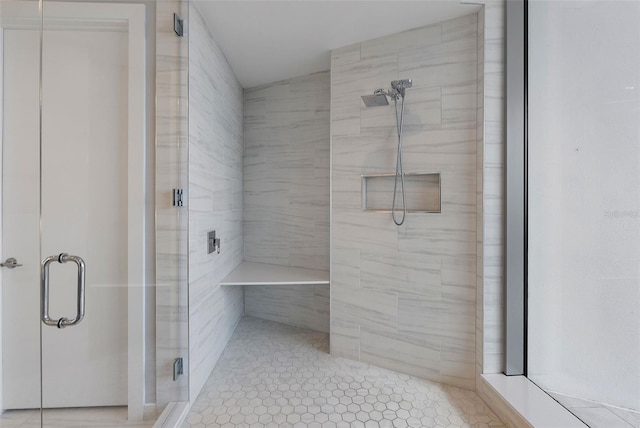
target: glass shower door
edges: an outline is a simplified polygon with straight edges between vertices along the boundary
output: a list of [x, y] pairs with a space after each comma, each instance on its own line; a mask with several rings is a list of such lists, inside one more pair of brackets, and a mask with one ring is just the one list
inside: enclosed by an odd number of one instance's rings
[[130, 353], [129, 346], [130, 293], [137, 293], [143, 286], [144, 188], [144, 29], [144, 5], [60, 2], [44, 0], [43, 7], [41, 161], [41, 269], [43, 274], [42, 351], [42, 392], [43, 426], [93, 426], [99, 423], [118, 425], [127, 422], [130, 395], [128, 386]]
[[[127, 405], [127, 140], [127, 33], [118, 31], [107, 31], [87, 25], [87, 20], [94, 17], [72, 4], [44, 1], [44, 10], [41, 175], [41, 258], [45, 281], [42, 341], [42, 368], [44, 425], [69, 425], [79, 413], [86, 413], [67, 409]], [[58, 26], [58, 22], [66, 18], [67, 22]]]
[[[188, 401], [188, 374], [186, 318], [175, 319], [173, 308], [183, 311], [186, 307], [186, 216], [170, 204], [171, 189], [186, 187], [184, 121], [186, 64], [180, 54], [187, 44], [173, 33], [173, 2], [123, 2], [31, 0], [0, 0], [0, 99], [2, 158], [2, 253], [0, 275], [2, 294], [2, 384], [0, 425], [47, 426], [118, 426], [135, 422], [141, 427], [145, 401], [156, 401], [160, 410], [170, 401]], [[159, 149], [153, 152], [153, 95], [145, 92], [153, 83], [153, 56], [146, 38], [153, 31], [156, 14], [163, 20], [156, 30], [160, 75], [157, 92]], [[174, 381], [172, 366], [179, 356], [187, 366], [186, 374]], [[149, 169], [155, 154], [158, 168]], [[156, 256], [160, 274], [154, 273]], [[180, 131], [174, 145], [176, 129]]]
[[[57, 426], [117, 426], [127, 423], [131, 402], [140, 403], [133, 413], [142, 416], [142, 388], [129, 389], [129, 375], [142, 379], [142, 287], [144, 283], [144, 194], [145, 106], [144, 5], [42, 1], [1, 1], [0, 6], [1, 87], [2, 167], [2, 393], [0, 425]], [[137, 316], [130, 321], [130, 310]]]
[[529, 224], [528, 377], [591, 426], [626, 426], [640, 420], [640, 280], [640, 2], [537, 1], [528, 3], [529, 11]]

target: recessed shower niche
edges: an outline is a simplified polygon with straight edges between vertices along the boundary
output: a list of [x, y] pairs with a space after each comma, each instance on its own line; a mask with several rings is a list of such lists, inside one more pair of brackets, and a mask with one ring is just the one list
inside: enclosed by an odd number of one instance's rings
[[[408, 173], [404, 175], [406, 205], [408, 213], [441, 213], [441, 178], [440, 173]], [[382, 174], [362, 175], [362, 210], [385, 213], [391, 212], [396, 174]], [[398, 189], [398, 198], [402, 197]]]

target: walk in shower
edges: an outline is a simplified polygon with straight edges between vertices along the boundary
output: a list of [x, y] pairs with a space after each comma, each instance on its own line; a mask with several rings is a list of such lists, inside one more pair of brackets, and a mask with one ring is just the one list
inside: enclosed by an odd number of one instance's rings
[[186, 303], [186, 219], [172, 203], [172, 189], [184, 187], [186, 178], [184, 138], [186, 110], [177, 100], [185, 87], [180, 84], [182, 43], [173, 30], [173, 12], [180, 14], [180, 2], [69, 2], [44, 0], [0, 1], [0, 69], [2, 169], [2, 268], [0, 274], [2, 293], [2, 387], [0, 424], [39, 426], [116, 426], [133, 422], [148, 426], [170, 401], [187, 401], [187, 376], [174, 372], [174, 362], [187, 362], [186, 327], [176, 315]]

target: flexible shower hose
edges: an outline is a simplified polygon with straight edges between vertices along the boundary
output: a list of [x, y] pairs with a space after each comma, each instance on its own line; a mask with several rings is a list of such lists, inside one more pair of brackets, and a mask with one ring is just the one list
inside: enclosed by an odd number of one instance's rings
[[[397, 158], [394, 185], [392, 208], [392, 218], [395, 224], [399, 226], [403, 224], [405, 220], [407, 212], [405, 193], [405, 178], [403, 169], [402, 148], [403, 115], [404, 113], [404, 96], [402, 96], [401, 107], [399, 117], [398, 113], [397, 97], [394, 97], [394, 101], [396, 117], [397, 133], [398, 139]], [[400, 182], [402, 197], [402, 215], [399, 221], [396, 217], [396, 198], [398, 183], [400, 178]]]

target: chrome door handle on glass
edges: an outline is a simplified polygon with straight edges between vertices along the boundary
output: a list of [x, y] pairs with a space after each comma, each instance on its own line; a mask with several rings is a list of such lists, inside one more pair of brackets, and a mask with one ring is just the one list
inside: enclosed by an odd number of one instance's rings
[[[81, 257], [69, 255], [65, 253], [48, 257], [41, 261], [41, 318], [43, 323], [49, 326], [57, 327], [61, 329], [67, 326], [72, 326], [81, 322], [84, 317], [85, 309], [85, 263]], [[71, 261], [75, 263], [78, 267], [77, 284], [77, 312], [75, 318], [71, 319], [63, 317], [57, 320], [51, 319], [49, 315], [49, 265], [56, 261], [59, 263], [65, 263]]]
[[11, 269], [22, 266], [22, 264], [18, 264], [16, 259], [12, 257], [11, 258], [7, 258], [4, 263], [0, 263], [0, 267], [6, 267], [10, 269]]

